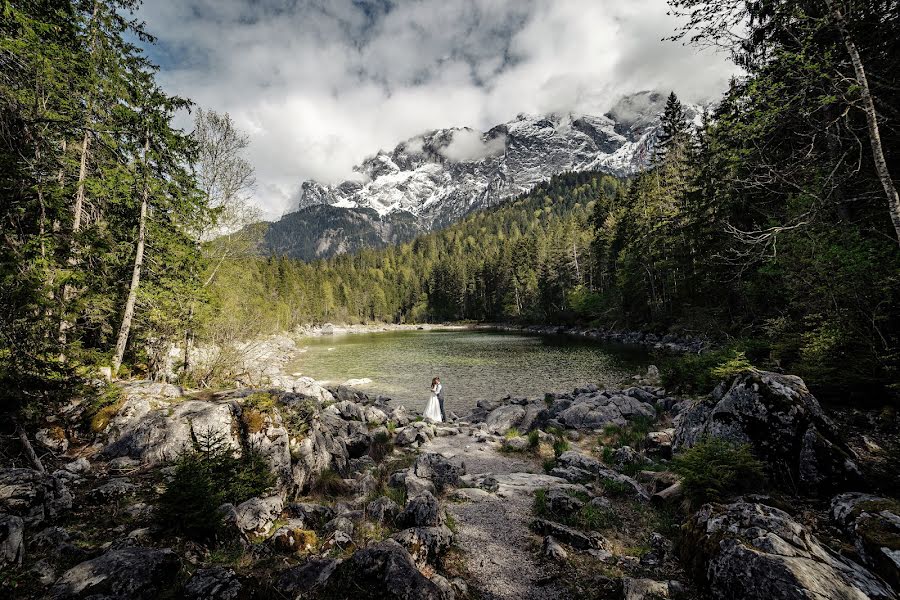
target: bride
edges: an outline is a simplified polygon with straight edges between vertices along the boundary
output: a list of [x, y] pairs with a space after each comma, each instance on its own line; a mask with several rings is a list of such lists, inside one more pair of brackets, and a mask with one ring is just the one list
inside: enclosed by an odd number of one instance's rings
[[433, 422], [442, 422], [442, 417], [439, 404], [438, 394], [440, 394], [441, 386], [437, 378], [433, 378], [431, 386], [431, 395], [426, 406], [424, 414], [424, 418]]

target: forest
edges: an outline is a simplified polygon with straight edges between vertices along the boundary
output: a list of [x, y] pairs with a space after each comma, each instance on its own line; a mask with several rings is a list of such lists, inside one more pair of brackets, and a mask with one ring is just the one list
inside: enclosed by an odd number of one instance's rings
[[[670, 96], [651, 168], [626, 181], [597, 173], [570, 173], [554, 178], [524, 196], [402, 245], [307, 264], [277, 257], [254, 257], [246, 204], [254, 174], [241, 155], [248, 142], [227, 115], [202, 110], [160, 88], [155, 67], [138, 45], [153, 41], [135, 14], [137, 0], [3, 0], [0, 4], [0, 195], [0, 377], [13, 409], [65, 395], [64, 390], [106, 364], [113, 374], [150, 373], [171, 343], [220, 343], [324, 321], [576, 323], [614, 328], [680, 332], [743, 345], [755, 357], [836, 389], [882, 388], [897, 382], [900, 344], [900, 203], [893, 178], [898, 170], [898, 14], [896, 1], [669, 2], [685, 23], [672, 40], [727, 51], [743, 72], [698, 124], [687, 123], [675, 92]], [[190, 133], [174, 125], [174, 115], [193, 109]]]

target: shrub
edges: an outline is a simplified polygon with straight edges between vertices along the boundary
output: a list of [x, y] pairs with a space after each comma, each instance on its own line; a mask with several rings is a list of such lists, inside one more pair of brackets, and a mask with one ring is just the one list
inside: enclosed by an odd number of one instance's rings
[[734, 352], [732, 357], [714, 367], [711, 371], [713, 376], [721, 380], [730, 379], [737, 375], [751, 371], [753, 367], [747, 359], [745, 352]]
[[564, 438], [560, 437], [555, 440], [553, 444], [553, 448], [555, 456], [558, 457], [563, 453], [570, 449], [570, 444], [568, 440]]
[[338, 473], [331, 469], [326, 469], [319, 473], [311, 487], [311, 492], [315, 495], [320, 495], [328, 497], [342, 496], [350, 492], [350, 487]]
[[369, 447], [369, 455], [377, 462], [379, 462], [392, 453], [394, 446], [389, 433], [385, 431], [379, 431], [374, 435]]
[[[561, 514], [553, 511], [547, 501], [547, 491], [543, 489], [537, 489], [534, 494], [533, 513], [538, 517], [552, 520], [579, 529], [596, 531], [608, 528], [615, 522], [614, 515], [610, 510], [590, 505], [586, 503], [578, 510], [572, 513]], [[573, 492], [572, 495], [586, 502], [588, 497]]]
[[672, 469], [682, 477], [682, 483], [687, 497], [695, 502], [720, 501], [729, 496], [758, 488], [763, 482], [763, 465], [753, 456], [749, 445], [736, 445], [722, 439], [710, 437], [703, 440], [693, 447], [676, 456], [672, 462]]
[[540, 435], [539, 430], [535, 429], [528, 433], [527, 439], [528, 441], [528, 447], [531, 449], [536, 449], [539, 445], [540, 439]]
[[520, 437], [520, 432], [517, 428], [513, 427], [506, 431], [505, 436], [504, 434], [505, 439], [510, 439], [518, 437]]
[[236, 457], [223, 436], [207, 433], [196, 441], [193, 449], [178, 458], [173, 478], [160, 498], [157, 514], [160, 523], [166, 528], [198, 540], [212, 540], [219, 533], [222, 523], [219, 507], [225, 503], [237, 504], [264, 493], [276, 482], [265, 458], [253, 448], [246, 449], [240, 457]]
[[610, 496], [616, 497], [625, 495], [631, 492], [631, 487], [626, 483], [610, 478], [601, 478], [600, 483], [605, 493]]

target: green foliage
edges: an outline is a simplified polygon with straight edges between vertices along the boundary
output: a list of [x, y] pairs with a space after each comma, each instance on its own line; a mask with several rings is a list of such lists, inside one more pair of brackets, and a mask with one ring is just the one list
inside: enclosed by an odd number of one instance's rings
[[611, 510], [589, 505], [587, 496], [573, 494], [585, 503], [576, 511], [563, 514], [553, 511], [547, 500], [547, 490], [539, 489], [535, 491], [532, 511], [538, 517], [551, 520], [583, 530], [600, 531], [611, 527], [617, 522], [614, 514]]
[[159, 500], [157, 515], [160, 526], [200, 541], [214, 540], [222, 525], [222, 517], [218, 508], [225, 503], [238, 504], [253, 497], [261, 496], [275, 484], [275, 478], [264, 456], [253, 448], [246, 448], [240, 457], [236, 457], [223, 436], [209, 433], [198, 436], [194, 449], [182, 455], [175, 463], [175, 473]]
[[747, 491], [758, 490], [763, 482], [763, 465], [753, 456], [749, 445], [735, 445], [719, 438], [710, 437], [677, 455], [672, 462], [672, 469], [682, 477], [682, 481], [687, 497], [696, 503], [724, 500], [731, 496]]
[[732, 357], [716, 366], [711, 370], [711, 374], [715, 377], [721, 380], [731, 379], [737, 375], [751, 371], [754, 368], [748, 360], [744, 352], [737, 352]]
[[627, 495], [633, 491], [631, 487], [627, 483], [614, 479], [605, 477], [600, 479], [600, 484], [605, 494], [614, 497], [619, 497]]
[[529, 449], [535, 449], [538, 447], [540, 440], [540, 433], [538, 429], [534, 429], [529, 432], [527, 437]]
[[570, 444], [568, 440], [563, 437], [559, 437], [554, 441], [553, 446], [554, 455], [557, 457], [561, 456], [562, 454], [570, 449]]
[[517, 428], [513, 427], [506, 431], [504, 435], [505, 440], [506, 439], [510, 439], [514, 438], [522, 436], [521, 435], [521, 434]]

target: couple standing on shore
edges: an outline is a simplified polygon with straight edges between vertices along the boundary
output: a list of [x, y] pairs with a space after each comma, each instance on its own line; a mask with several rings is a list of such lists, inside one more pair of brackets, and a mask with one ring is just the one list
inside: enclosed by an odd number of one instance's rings
[[446, 421], [446, 415], [444, 407], [444, 390], [439, 377], [435, 377], [432, 381], [431, 386], [431, 394], [424, 413], [424, 418], [435, 422], [441, 422]]

